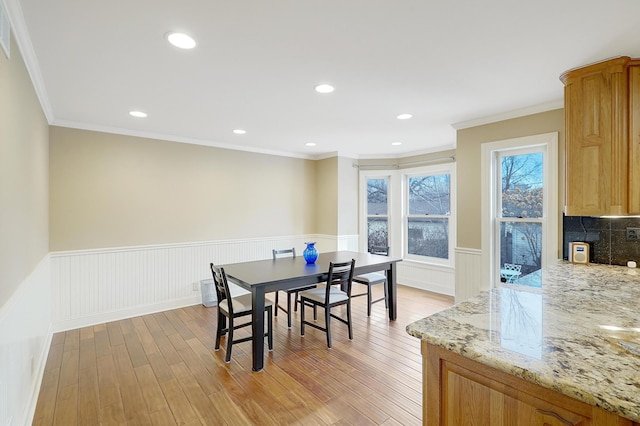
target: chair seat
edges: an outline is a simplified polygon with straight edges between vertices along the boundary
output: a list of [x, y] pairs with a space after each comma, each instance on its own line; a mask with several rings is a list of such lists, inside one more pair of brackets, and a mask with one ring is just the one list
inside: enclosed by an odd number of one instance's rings
[[366, 284], [375, 284], [382, 283], [386, 281], [386, 275], [382, 273], [376, 272], [364, 274], [354, 277], [353, 281], [354, 281]]
[[[239, 296], [233, 298], [233, 308], [236, 315], [241, 313], [250, 312], [252, 309], [252, 299], [251, 294], [247, 294]], [[225, 312], [229, 312], [228, 305], [228, 300], [226, 299], [219, 303], [218, 307]], [[265, 299], [265, 307], [272, 306], [271, 300]]]
[[[326, 288], [323, 286], [310, 290], [306, 290], [300, 293], [300, 297], [303, 297], [317, 302], [324, 303], [326, 294]], [[348, 300], [349, 298], [346, 292], [340, 290], [336, 288], [331, 288], [330, 293], [330, 298], [329, 303], [332, 304], [339, 302]]]

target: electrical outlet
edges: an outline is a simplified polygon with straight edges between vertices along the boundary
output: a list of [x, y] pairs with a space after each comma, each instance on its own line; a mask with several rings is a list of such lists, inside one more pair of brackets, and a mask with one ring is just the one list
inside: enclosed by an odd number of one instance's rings
[[627, 227], [626, 230], [626, 240], [631, 241], [640, 241], [640, 228], [634, 227]]
[[194, 291], [198, 291], [199, 289], [198, 284], [199, 284], [198, 282], [194, 282], [192, 286], [192, 290]]

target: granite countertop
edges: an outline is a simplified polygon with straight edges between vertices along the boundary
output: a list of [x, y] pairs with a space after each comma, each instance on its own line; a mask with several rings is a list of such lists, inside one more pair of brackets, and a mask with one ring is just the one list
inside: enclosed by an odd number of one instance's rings
[[467, 301], [408, 325], [407, 332], [413, 336], [518, 377], [636, 421], [640, 421], [640, 270], [618, 266], [598, 265], [575, 265], [565, 262], [560, 262], [537, 273], [541, 288], [535, 288], [522, 285], [504, 284]]

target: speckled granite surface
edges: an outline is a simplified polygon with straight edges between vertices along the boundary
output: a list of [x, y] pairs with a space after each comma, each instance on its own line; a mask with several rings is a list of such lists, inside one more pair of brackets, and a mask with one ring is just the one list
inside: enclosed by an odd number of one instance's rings
[[408, 325], [407, 332], [411, 335], [516, 376], [618, 414], [635, 421], [640, 421], [640, 269], [602, 265], [573, 265], [566, 262], [561, 262], [542, 271], [542, 289], [537, 289], [523, 286], [503, 284], [499, 287], [451, 308]]

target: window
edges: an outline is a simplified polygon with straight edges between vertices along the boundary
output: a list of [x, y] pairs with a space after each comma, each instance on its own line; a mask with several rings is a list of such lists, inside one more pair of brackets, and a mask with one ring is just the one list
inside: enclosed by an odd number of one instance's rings
[[449, 259], [449, 247], [451, 200], [450, 173], [424, 174], [412, 176], [407, 176], [407, 191], [406, 198], [408, 203], [406, 221], [406, 238], [407, 244], [406, 253], [410, 256], [430, 257], [436, 259]]
[[541, 282], [536, 271], [540, 271], [542, 264], [542, 249], [543, 239], [542, 234], [544, 203], [543, 191], [544, 183], [544, 156], [540, 146], [517, 153], [507, 151], [498, 153], [498, 183], [495, 187], [500, 188], [500, 195], [495, 199], [498, 203], [496, 210], [499, 236], [495, 239], [498, 246], [501, 280], [539, 287]]
[[492, 286], [500, 281], [536, 287], [541, 285], [541, 270], [547, 262], [557, 259], [558, 252], [557, 161], [557, 132], [482, 144], [482, 194], [486, 194], [483, 199], [482, 210], [482, 278]]
[[360, 250], [367, 250], [374, 246], [389, 246], [391, 255], [401, 257], [406, 260], [424, 264], [420, 267], [453, 267], [455, 240], [455, 199], [453, 195], [455, 186], [455, 162], [443, 164], [394, 170], [364, 170], [360, 172], [360, 204], [361, 208], [360, 231]]
[[385, 247], [389, 246], [388, 202], [388, 196], [389, 178], [373, 178], [367, 179], [367, 233], [368, 237], [367, 241], [368, 252], [373, 246]]

